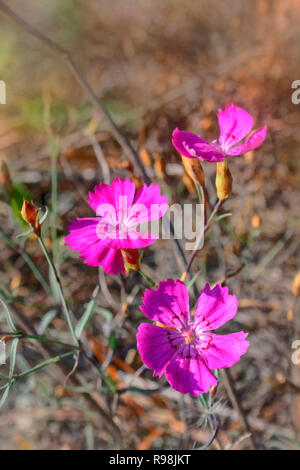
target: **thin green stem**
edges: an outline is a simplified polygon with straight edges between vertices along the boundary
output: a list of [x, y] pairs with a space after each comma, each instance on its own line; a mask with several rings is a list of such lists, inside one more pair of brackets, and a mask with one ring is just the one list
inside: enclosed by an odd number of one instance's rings
[[93, 358], [91, 358], [83, 349], [82, 353], [83, 355], [86, 359], [97, 371], [110, 391], [110, 392], [115, 393], [116, 391], [116, 383], [105, 374], [99, 365], [95, 362]]
[[49, 266], [53, 273], [54, 281], [56, 283], [63, 311], [70, 331], [73, 340], [76, 345], [78, 345], [78, 340], [75, 334], [71, 319], [69, 310], [64, 295], [60, 278], [59, 277], [58, 273], [49, 253], [41, 236], [39, 236], [38, 239], [40, 245], [49, 265]]
[[211, 214], [208, 220], [201, 231], [196, 241], [195, 246], [188, 263], [186, 269], [181, 278], [182, 281], [185, 281], [186, 277], [190, 270], [193, 262], [195, 258], [203, 237], [206, 231], [208, 230], [215, 215], [219, 209], [223, 201], [219, 200], [218, 200], [215, 205]]
[[50, 216], [51, 224], [51, 230], [52, 244], [53, 256], [56, 263], [58, 260], [58, 256], [57, 233], [56, 225], [57, 211], [58, 190], [57, 169], [57, 159], [59, 151], [54, 137], [51, 133], [50, 138], [49, 146], [51, 159], [51, 208], [52, 208]]
[[153, 287], [157, 287], [155, 286], [157, 285], [155, 281], [141, 270], [138, 271], [141, 276], [145, 279], [146, 279], [149, 284]]
[[31, 259], [29, 255], [21, 248], [18, 249], [18, 250], [23, 258], [30, 268], [35, 276], [42, 286], [46, 292], [48, 294], [52, 293], [46, 281]]
[[60, 346], [69, 347], [77, 350], [80, 347], [67, 343], [61, 342], [61, 341], [50, 338], [43, 336], [27, 334], [25, 334], [21, 331], [17, 331], [15, 332], [0, 332], [0, 336], [16, 337], [20, 339], [26, 339], [37, 340], [37, 341], [60, 345]]
[[64, 358], [68, 357], [74, 354], [74, 351], [70, 351], [65, 353], [47, 360], [37, 365], [32, 368], [25, 371], [21, 373], [16, 376], [13, 377], [15, 378], [19, 378], [24, 377], [30, 374], [51, 364], [57, 363], [58, 362]]
[[22, 336], [22, 332], [16, 331], [12, 332], [0, 332], [0, 336], [5, 336], [16, 337], [20, 337]]
[[48, 343], [55, 344], [66, 347], [72, 348], [77, 350], [79, 346], [77, 346], [59, 341], [60, 340], [55, 340], [47, 337], [35, 335], [26, 335], [22, 337], [25, 339], [30, 339]]
[[205, 190], [204, 186], [198, 185], [195, 181], [195, 185], [199, 200], [200, 204], [203, 204], [204, 208], [204, 225], [206, 225], [207, 221], [207, 206]]
[[23, 248], [22, 246], [16, 243], [2, 232], [0, 232], [0, 239], [4, 240], [10, 247], [18, 252], [23, 258], [37, 279], [48, 295], [52, 294], [51, 293], [50, 289], [47, 282], [32, 260], [28, 254]]

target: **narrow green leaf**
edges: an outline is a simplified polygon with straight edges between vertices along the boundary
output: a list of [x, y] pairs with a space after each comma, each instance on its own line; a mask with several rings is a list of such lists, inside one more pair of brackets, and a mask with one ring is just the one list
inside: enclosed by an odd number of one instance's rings
[[38, 364], [32, 368], [24, 371], [19, 374], [18, 375], [19, 378], [24, 377], [41, 369], [51, 364], [57, 363], [58, 362], [64, 358], [74, 355], [74, 351], [69, 351], [69, 352], [62, 354], [62, 355], [51, 358], [39, 364]]
[[94, 443], [95, 445], [94, 438], [94, 434], [93, 425], [90, 423], [92, 422], [87, 422], [85, 429], [86, 441], [88, 451], [89, 450], [94, 450]]
[[31, 230], [24, 232], [17, 235], [16, 236], [17, 239], [24, 238], [29, 236], [34, 232]]
[[233, 214], [231, 213], [227, 213], [223, 214], [215, 218], [214, 217], [213, 223], [219, 222], [221, 220], [231, 216]]
[[201, 273], [202, 270], [200, 270], [196, 273], [195, 274], [191, 280], [187, 285], [187, 289], [190, 290], [198, 278]]
[[58, 283], [53, 270], [51, 266], [49, 266], [49, 279], [52, 295], [57, 303], [61, 302], [60, 301], [60, 295]]
[[10, 380], [13, 376], [13, 374], [15, 366], [17, 350], [19, 340], [20, 339], [16, 338], [12, 341], [12, 344], [10, 352], [10, 360], [9, 375]]
[[42, 335], [50, 324], [57, 314], [57, 311], [53, 309], [54, 310], [51, 310], [44, 315], [37, 329], [38, 334]]
[[46, 209], [45, 212], [42, 217], [41, 217], [39, 221], [40, 225], [42, 225], [46, 219], [47, 219], [49, 210], [47, 206], [46, 205]]
[[17, 330], [14, 324], [8, 308], [6, 304], [0, 296], [0, 301], [3, 307], [6, 317], [6, 318], [8, 325], [12, 331], [17, 331]]
[[7, 385], [1, 397], [0, 402], [0, 409], [3, 406], [8, 396], [11, 386], [12, 385], [8, 384]]
[[75, 328], [75, 334], [77, 338], [80, 338], [81, 334], [90, 318], [93, 313], [95, 305], [97, 295], [99, 290], [99, 286], [97, 286], [94, 291], [92, 297], [85, 310], [82, 316], [78, 322]]
[[117, 340], [114, 334], [111, 334], [108, 339], [110, 348], [114, 351], [117, 345]]

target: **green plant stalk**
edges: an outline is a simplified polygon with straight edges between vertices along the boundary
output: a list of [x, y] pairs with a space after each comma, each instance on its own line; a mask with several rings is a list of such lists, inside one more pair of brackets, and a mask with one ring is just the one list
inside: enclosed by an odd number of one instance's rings
[[57, 209], [58, 191], [57, 168], [57, 159], [59, 151], [56, 145], [55, 140], [53, 134], [51, 134], [49, 143], [51, 160], [51, 209], [52, 207], [51, 214], [51, 228], [52, 246], [53, 256], [56, 263], [58, 260], [58, 254], [57, 233], [56, 227]]
[[153, 287], [157, 287], [155, 286], [157, 285], [155, 281], [141, 270], [138, 271], [143, 278], [147, 280], [146, 281]]
[[41, 342], [45, 342], [53, 344], [56, 344], [61, 346], [68, 347], [72, 348], [76, 350], [78, 349], [78, 346], [62, 342], [58, 340], [53, 339], [43, 336], [36, 335], [26, 334], [20, 331], [15, 331], [17, 332], [0, 332], [0, 336], [7, 336], [15, 338], [16, 337], [20, 339], [27, 339], [36, 340]]
[[83, 350], [83, 355], [89, 363], [93, 364], [92, 365], [97, 371], [107, 386], [111, 393], [116, 393], [116, 385], [114, 381], [107, 376], [105, 374], [102, 370], [100, 366], [98, 366]]
[[203, 204], [204, 208], [204, 225], [206, 225], [207, 221], [207, 208], [205, 190], [204, 186], [202, 186], [194, 182], [196, 189], [200, 204]]
[[186, 269], [182, 275], [181, 280], [184, 282], [190, 270], [200, 245], [201, 240], [205, 233], [210, 227], [212, 224], [214, 217], [218, 211], [221, 206], [222, 202], [222, 201], [218, 199], [208, 220], [199, 235], [196, 241], [194, 249], [191, 255], [188, 263]]
[[0, 238], [6, 242], [11, 248], [16, 250], [23, 258], [37, 279], [48, 295], [52, 294], [51, 293], [51, 292], [47, 283], [47, 282], [38, 269], [35, 265], [30, 257], [22, 247], [14, 242], [2, 232], [0, 232]]
[[48, 295], [51, 293], [51, 292], [48, 285], [46, 281], [29, 256], [26, 252], [22, 249], [20, 253], [23, 258], [32, 271], [35, 276], [42, 286]]
[[51, 364], [56, 363], [63, 359], [64, 358], [68, 357], [74, 354], [74, 351], [70, 351], [68, 352], [67, 352], [58, 356], [56, 356], [41, 363], [32, 368], [25, 371], [21, 373], [14, 377], [19, 378], [24, 377]]
[[54, 281], [56, 284], [60, 299], [63, 311], [73, 340], [76, 346], [78, 346], [78, 340], [75, 334], [71, 319], [70, 314], [64, 295], [60, 279], [58, 273], [49, 253], [41, 236], [38, 236], [38, 240], [44, 254], [48, 263], [50, 268], [54, 275]]

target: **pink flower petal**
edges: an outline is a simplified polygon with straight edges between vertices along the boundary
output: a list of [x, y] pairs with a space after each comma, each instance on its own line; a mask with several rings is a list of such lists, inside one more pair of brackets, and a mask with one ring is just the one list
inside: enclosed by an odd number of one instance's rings
[[173, 136], [172, 142], [177, 151], [183, 156], [193, 158], [198, 157], [200, 160], [205, 161], [216, 162], [225, 160], [225, 155], [213, 144], [206, 141], [206, 140], [199, 136], [188, 132], [182, 131], [176, 128], [173, 132], [172, 136]]
[[201, 351], [201, 354], [205, 359], [209, 368], [212, 369], [217, 369], [231, 366], [240, 360], [240, 358], [247, 350], [250, 344], [249, 342], [244, 339], [248, 336], [242, 331], [226, 335], [219, 335], [210, 333], [211, 341], [207, 349]]
[[261, 145], [264, 141], [266, 137], [267, 127], [268, 126], [264, 126], [264, 127], [253, 133], [243, 144], [233, 147], [230, 148], [227, 152], [228, 155], [235, 155], [235, 156], [244, 154], [245, 153], [255, 149]]
[[140, 306], [141, 309], [146, 316], [153, 321], [156, 321], [170, 327], [180, 329], [189, 322], [189, 296], [188, 291], [184, 283], [178, 280], [176, 281], [170, 279], [160, 282], [156, 290], [146, 289], [143, 299], [144, 305]]
[[110, 247], [116, 249], [134, 249], [143, 248], [148, 246], [156, 241], [157, 237], [150, 234], [144, 233], [138, 231], [133, 228], [128, 228], [126, 225], [124, 228], [117, 230], [116, 226], [110, 226], [104, 218], [98, 224], [96, 228], [96, 232], [99, 239], [105, 242], [105, 246]]
[[122, 256], [121, 251], [110, 247], [105, 247], [99, 243], [94, 245], [88, 250], [80, 254], [80, 258], [84, 258], [84, 263], [90, 266], [101, 266], [104, 270], [106, 274], [116, 274], [121, 273], [125, 274], [124, 262]]
[[149, 234], [142, 233], [136, 230], [132, 229], [127, 232], [127, 236], [126, 239], [120, 239], [118, 240], [119, 244], [119, 247], [123, 249], [139, 249], [144, 248], [150, 245], [155, 242], [158, 238]]
[[167, 365], [165, 373], [167, 381], [170, 383], [171, 387], [183, 394], [190, 393], [195, 396], [204, 393], [208, 392], [211, 386], [217, 386], [217, 380], [213, 373], [208, 368], [204, 359], [199, 356], [196, 358], [187, 358], [183, 357], [179, 354], [175, 354]]
[[98, 218], [77, 218], [77, 220], [70, 223], [67, 228], [70, 232], [65, 238], [65, 244], [71, 246], [73, 250], [76, 250], [80, 252], [92, 244], [99, 240], [97, 234], [96, 230], [100, 219]]
[[145, 183], [137, 192], [131, 207], [129, 210], [129, 214], [128, 225], [133, 226], [144, 223], [148, 221], [155, 220], [162, 217], [166, 212], [168, 208], [168, 200], [167, 196], [162, 196], [160, 188], [158, 185], [150, 184], [150, 186], [146, 186]]
[[228, 153], [228, 148], [243, 139], [251, 130], [253, 126], [253, 119], [251, 115], [243, 109], [232, 104], [226, 106], [224, 111], [221, 109], [219, 109], [218, 116], [220, 131], [219, 143], [226, 148], [226, 153]]
[[93, 266], [102, 266], [106, 273], [112, 273], [116, 274], [120, 272], [125, 273], [124, 265], [121, 253], [119, 250], [111, 248], [111, 240], [101, 240], [97, 235], [97, 228], [100, 219], [95, 217], [96, 218], [84, 218], [71, 222], [68, 228], [70, 232], [65, 238], [65, 244], [71, 247], [71, 249], [79, 252], [81, 258], [84, 258], [84, 263]]
[[208, 284], [206, 284], [199, 297], [195, 313], [195, 325], [197, 325], [197, 331], [202, 329], [206, 331], [215, 329], [222, 325], [231, 319], [237, 314], [238, 304], [237, 298], [233, 295], [228, 295], [228, 287], [223, 287], [219, 283], [211, 290]]
[[137, 340], [137, 347], [143, 361], [150, 369], [154, 370], [154, 376], [161, 376], [164, 372], [167, 364], [176, 352], [176, 346], [172, 344], [172, 338], [175, 338], [178, 333], [169, 329], [150, 324], [143, 323], [138, 327]]
[[135, 193], [135, 184], [127, 178], [125, 181], [120, 178], [116, 178], [111, 185], [101, 183], [94, 188], [94, 192], [89, 192], [89, 197], [87, 201], [94, 211], [98, 214], [104, 215], [103, 211], [107, 207], [109, 211], [109, 206], [111, 206], [111, 210], [117, 214], [120, 212], [126, 215], [127, 210], [132, 204]]
[[116, 250], [112, 248], [105, 248], [97, 255], [92, 253], [87, 256], [85, 260], [85, 264], [88, 264], [92, 266], [101, 266], [104, 270], [106, 274], [119, 274], [120, 272], [125, 275], [125, 269], [123, 260], [122, 255], [120, 250]]

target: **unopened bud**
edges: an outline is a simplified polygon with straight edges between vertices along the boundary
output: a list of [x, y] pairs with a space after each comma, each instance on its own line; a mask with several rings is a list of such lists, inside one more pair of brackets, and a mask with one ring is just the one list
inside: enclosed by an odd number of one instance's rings
[[121, 251], [124, 263], [125, 269], [127, 274], [129, 274], [132, 270], [139, 271], [140, 267], [140, 255], [138, 250], [136, 249], [122, 249]]
[[152, 156], [148, 150], [144, 147], [142, 147], [140, 151], [140, 156], [142, 161], [145, 166], [152, 166]]
[[24, 199], [23, 204], [21, 211], [21, 214], [22, 218], [34, 228], [35, 226], [37, 216], [38, 212], [36, 206], [32, 203]]
[[163, 155], [159, 152], [156, 152], [155, 156], [154, 167], [155, 172], [157, 177], [161, 179], [165, 180], [167, 176], [166, 171], [166, 160]]
[[13, 340], [13, 336], [3, 336], [1, 337], [0, 338], [0, 342], [7, 343], [11, 342]]
[[292, 290], [293, 294], [295, 297], [299, 297], [300, 295], [300, 271], [299, 271], [294, 278], [292, 286]]
[[41, 233], [41, 228], [38, 218], [37, 218], [35, 222], [35, 232], [38, 237], [40, 237]]
[[228, 167], [227, 159], [223, 161], [217, 163], [216, 184], [217, 194], [219, 199], [222, 201], [228, 198], [232, 190], [232, 176]]
[[2, 183], [5, 190], [8, 194], [11, 194], [13, 190], [13, 187], [9, 169], [4, 160], [1, 165], [0, 174], [0, 183]]
[[189, 176], [194, 182], [195, 183], [201, 186], [204, 186], [205, 178], [204, 172], [200, 161], [198, 158], [191, 158], [183, 156], [181, 156], [182, 160], [185, 170]]

